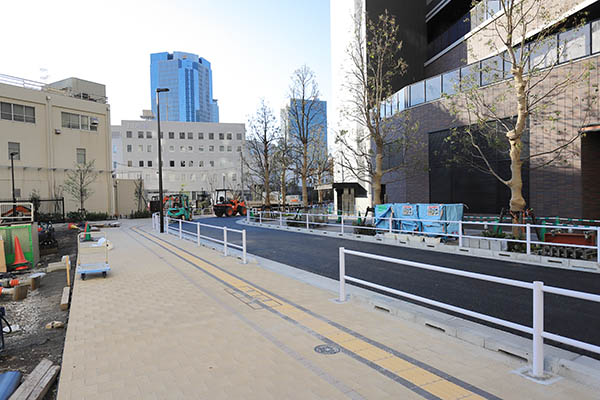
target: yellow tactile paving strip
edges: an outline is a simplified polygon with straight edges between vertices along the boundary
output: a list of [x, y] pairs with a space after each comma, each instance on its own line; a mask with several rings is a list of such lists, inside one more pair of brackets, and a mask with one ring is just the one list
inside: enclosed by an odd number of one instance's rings
[[452, 381], [458, 381], [448, 376], [444, 377], [400, 357], [341, 329], [316, 317], [279, 297], [276, 299], [248, 282], [218, 268], [170, 243], [136, 228], [131, 228], [135, 232], [201, 269], [205, 272], [229, 286], [257, 300], [267, 308], [308, 329], [320, 336], [327, 339], [360, 360], [375, 368], [380, 368], [388, 372], [386, 376], [398, 377], [397, 381], [410, 389], [426, 398], [448, 400], [469, 399], [496, 399], [497, 397], [475, 388], [468, 389]]

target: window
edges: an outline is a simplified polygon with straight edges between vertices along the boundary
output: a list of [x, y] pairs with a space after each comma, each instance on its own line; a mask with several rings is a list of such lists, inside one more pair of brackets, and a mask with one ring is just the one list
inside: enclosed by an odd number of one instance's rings
[[90, 130], [92, 131], [96, 131], [98, 130], [98, 126], [99, 122], [97, 118], [93, 117], [90, 117]]
[[204, 146], [199, 146], [198, 150], [201, 152], [205, 151], [204, 150]]
[[169, 165], [170, 167], [174, 167], [175, 165], [175, 161], [171, 160], [170, 162], [169, 160]]
[[18, 121], [19, 122], [24, 122], [35, 123], [35, 108], [16, 104], [6, 103], [2, 102], [0, 108], [0, 115], [1, 119]]
[[160, 139], [163, 139], [164, 137], [164, 132], [160, 132]]
[[1, 103], [0, 104], [0, 113], [1, 119], [10, 120], [12, 120], [12, 104], [3, 102]]
[[132, 138], [132, 131], [126, 131], [126, 137], [128, 138]]
[[138, 139], [143, 139], [144, 137], [144, 132], [142, 131], [138, 131]]
[[63, 128], [81, 129], [80, 128], [80, 121], [79, 117], [81, 117], [77, 114], [74, 114], [63, 112], [61, 114], [61, 124]]
[[192, 132], [188, 132], [187, 134], [187, 138], [189, 139], [193, 139], [193, 134]]
[[192, 161], [189, 161], [189, 167], [193, 167], [194, 165], [194, 161], [190, 160]]
[[116, 170], [117, 168], [117, 162], [115, 161], [113, 161], [113, 170]]
[[85, 130], [89, 130], [89, 117], [87, 116], [83, 116], [82, 114], [81, 119], [81, 129]]
[[175, 147], [172, 145], [169, 146], [169, 151], [172, 152], [174, 152], [175, 151]]
[[180, 132], [179, 135], [179, 139], [185, 139], [185, 132]]
[[193, 146], [189, 146], [187, 147], [188, 151], [189, 152], [193, 152]]
[[238, 140], [242, 140], [242, 135], [241, 133], [237, 133], [236, 135], [236, 139]]
[[118, 147], [116, 143], [113, 143], [112, 146], [112, 150], [113, 154], [116, 154], [118, 150]]
[[537, 43], [535, 47], [530, 50], [530, 70], [537, 70], [552, 66], [552, 65], [556, 64], [557, 58], [557, 36], [551, 36], [541, 42]]
[[219, 133], [219, 140], [224, 140], [224, 133]]
[[234, 172], [231, 176], [231, 178], [232, 182], [236, 182], [237, 181], [237, 177], [235, 173]]
[[185, 152], [185, 146], [180, 146], [180, 152]]
[[237, 146], [236, 150], [237, 152], [241, 152], [241, 146]]
[[144, 146], [142, 145], [138, 145], [138, 152], [143, 152], [144, 150]]
[[185, 167], [186, 165], [185, 159], [184, 161], [183, 159], [180, 163], [181, 168], [182, 167]]
[[503, 79], [503, 61], [501, 56], [497, 56], [481, 61], [481, 82], [482, 86], [494, 83], [499, 81]]
[[130, 167], [132, 167], [132, 161], [130, 160], [127, 161], [127, 166]]
[[595, 53], [600, 52], [600, 20], [592, 22], [591, 26], [592, 46], [592, 53]]
[[152, 139], [152, 135], [153, 136], [151, 131], [147, 131], [146, 134], [146, 138], [148, 139]]
[[174, 132], [169, 132], [168, 135], [169, 139], [174, 139]]
[[205, 161], [201, 160], [198, 162], [198, 166], [200, 167], [204, 167], [204, 162]]
[[139, 167], [144, 167], [144, 163], [141, 159], [139, 162]]
[[423, 103], [425, 101], [424, 90], [425, 90], [424, 81], [422, 81], [414, 84], [410, 86], [410, 102], [411, 106]]
[[231, 152], [232, 150], [232, 146], [227, 146], [227, 152]]
[[461, 67], [460, 74], [461, 90], [468, 90], [472, 88], [480, 86], [480, 72], [479, 68], [477, 64], [473, 64], [462, 68]]
[[152, 167], [153, 165], [152, 160], [148, 160], [150, 161], [147, 161], [147, 165], [148, 167]]
[[130, 144], [129, 143], [126, 147], [126, 151], [129, 153], [133, 152], [132, 151], [132, 145]]
[[[430, 101], [435, 100], [440, 98], [441, 94], [441, 76], [437, 76], [432, 78], [431, 78], [426, 81], [426, 101]], [[395, 108], [396, 107], [392, 106], [392, 115]], [[397, 99], [396, 102], [397, 105]]]
[[18, 153], [13, 156], [13, 160], [20, 160], [20, 143], [16, 142], [8, 142], [8, 156], [10, 160], [10, 154], [13, 153]]
[[150, 152], [148, 153], [152, 152], [152, 145], [148, 145], [146, 146], [147, 148], [147, 152]]
[[201, 132], [199, 133], [198, 134], [198, 139], [203, 140], [204, 138], [204, 134], [205, 133]]
[[227, 133], [227, 140], [232, 140], [232, 133]]
[[209, 133], [209, 140], [214, 140], [214, 133]]
[[225, 150], [225, 146], [221, 145], [219, 147], [219, 152], [224, 152]]
[[214, 167], [214, 161], [210, 161], [209, 164], [210, 162], [210, 167]]
[[210, 145], [209, 148], [209, 152], [214, 152], [215, 147], [214, 145]]
[[86, 162], [86, 150], [83, 148], [77, 148], [76, 151], [76, 160], [78, 164], [85, 164]]
[[589, 54], [590, 44], [590, 25], [585, 25], [585, 26], [562, 33], [559, 34], [559, 48], [560, 54], [559, 61], [564, 62], [586, 56]]

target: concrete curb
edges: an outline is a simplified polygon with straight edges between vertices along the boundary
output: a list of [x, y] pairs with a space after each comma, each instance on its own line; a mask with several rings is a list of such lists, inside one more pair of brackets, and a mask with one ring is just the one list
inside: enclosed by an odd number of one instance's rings
[[[571, 270], [583, 272], [600, 273], [600, 264], [590, 261], [549, 257], [483, 249], [460, 247], [454, 245], [449, 245], [433, 240], [424, 241], [422, 236], [399, 234], [388, 234], [372, 236], [349, 233], [344, 233], [286, 226], [282, 226], [255, 222], [247, 222], [244, 218], [235, 222], [241, 225], [315, 235], [333, 237], [359, 241], [375, 243], [426, 250], [457, 254], [482, 258], [501, 260], [539, 266]], [[415, 241], [410, 238], [417, 238]]]
[[[476, 346], [517, 358], [528, 364], [532, 363], [532, 340], [493, 328], [417, 305], [395, 298], [375, 293], [368, 290], [347, 284], [347, 293], [350, 298], [360, 304], [379, 312], [384, 312], [407, 321], [426, 327]], [[544, 349], [545, 354], [544, 365], [545, 370], [554, 374], [571, 379], [583, 384], [592, 386], [600, 389], [600, 361], [582, 355], [545, 344]], [[337, 298], [339, 286], [339, 281], [318, 275], [287, 265], [257, 256], [248, 254], [261, 267], [288, 277], [331, 292]]]

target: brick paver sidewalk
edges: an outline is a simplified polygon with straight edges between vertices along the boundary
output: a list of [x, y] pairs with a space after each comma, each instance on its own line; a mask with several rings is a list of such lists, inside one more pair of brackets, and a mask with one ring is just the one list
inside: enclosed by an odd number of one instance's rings
[[[518, 361], [393, 317], [367, 309], [352, 301], [341, 304], [331, 301], [336, 295], [251, 264], [244, 265], [235, 259], [175, 237], [152, 233], [149, 221], [132, 221], [117, 229], [106, 229], [107, 236], [116, 246], [110, 253], [111, 271], [106, 279], [91, 276], [83, 282], [78, 277], [75, 282], [59, 387], [58, 399], [335, 399], [339, 398], [392, 399], [566, 399], [592, 399], [598, 396], [595, 390], [565, 379], [546, 386], [535, 383], [511, 372], [524, 365]], [[317, 353], [314, 347], [327, 344], [336, 354]]]

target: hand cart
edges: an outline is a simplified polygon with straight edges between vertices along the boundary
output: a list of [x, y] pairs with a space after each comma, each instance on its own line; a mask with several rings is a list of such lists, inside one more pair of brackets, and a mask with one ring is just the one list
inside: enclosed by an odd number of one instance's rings
[[108, 259], [109, 244], [105, 232], [94, 232], [93, 235], [92, 240], [89, 240], [90, 232], [83, 232], [78, 235], [78, 249], [76, 273], [80, 274], [82, 280], [85, 280], [87, 274], [102, 274], [104, 279], [110, 269]]

